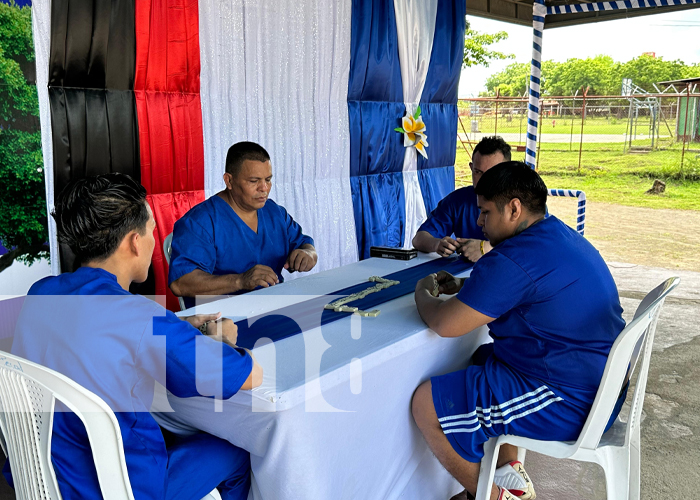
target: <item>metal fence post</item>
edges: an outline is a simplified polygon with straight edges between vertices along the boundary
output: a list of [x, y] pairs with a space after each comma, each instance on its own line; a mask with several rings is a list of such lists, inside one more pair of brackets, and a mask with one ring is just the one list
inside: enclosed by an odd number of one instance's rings
[[581, 127], [580, 140], [579, 155], [578, 170], [578, 174], [580, 174], [581, 170], [582, 151], [583, 135], [584, 123], [585, 119], [586, 99], [589, 88], [588, 86], [584, 91], [583, 96], [583, 100], [581, 116]]

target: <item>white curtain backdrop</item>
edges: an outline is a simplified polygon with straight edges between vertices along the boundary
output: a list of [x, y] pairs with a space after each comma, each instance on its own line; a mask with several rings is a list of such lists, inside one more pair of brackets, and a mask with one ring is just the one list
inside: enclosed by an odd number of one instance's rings
[[[416, 110], [420, 100], [426, 80], [433, 44], [437, 11], [437, 0], [394, 0], [394, 5], [397, 28], [398, 46], [402, 80], [403, 94], [407, 112], [413, 114]], [[403, 178], [405, 197], [406, 220], [404, 248], [412, 247], [411, 242], [419, 227], [426, 219], [427, 215], [417, 174], [417, 152], [414, 147], [405, 148], [403, 168]], [[428, 143], [430, 143], [430, 130], [426, 130]], [[430, 147], [426, 149], [430, 156]]]
[[54, 202], [53, 158], [51, 120], [48, 92], [48, 79], [50, 47], [51, 1], [40, 1], [32, 3], [32, 23], [36, 60], [36, 83], [39, 105], [42, 145], [48, 221], [48, 228], [50, 249], [51, 273], [57, 276], [60, 272], [60, 262], [55, 221], [50, 214], [53, 210]]
[[205, 192], [207, 197], [224, 188], [223, 176], [227, 150], [235, 142], [246, 140], [261, 143], [271, 155], [274, 176], [271, 197], [286, 208], [316, 242], [319, 258], [315, 272], [355, 262], [358, 258], [349, 172], [349, 147], [347, 93], [350, 61], [351, 1], [295, 0], [258, 1], [254, 0], [200, 0], [201, 95], [205, 154]]

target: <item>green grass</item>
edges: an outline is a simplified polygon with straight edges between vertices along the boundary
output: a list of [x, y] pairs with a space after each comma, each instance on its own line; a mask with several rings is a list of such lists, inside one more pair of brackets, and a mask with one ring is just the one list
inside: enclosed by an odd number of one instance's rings
[[[683, 171], [680, 170], [681, 147], [677, 146], [644, 154], [623, 154], [619, 145], [601, 144], [584, 144], [580, 172], [578, 166], [579, 150], [569, 151], [566, 144], [542, 144], [539, 154], [539, 172], [549, 188], [562, 189], [577, 189], [585, 191], [588, 200], [639, 207], [696, 210], [700, 210], [700, 160], [697, 153], [686, 151]], [[469, 184], [471, 180], [468, 167], [469, 157], [458, 143], [456, 164], [457, 182], [461, 185]], [[654, 178], [666, 181], [666, 192], [660, 195], [649, 195], [644, 193], [652, 186]], [[522, 153], [516, 153], [513, 159], [521, 159]]]

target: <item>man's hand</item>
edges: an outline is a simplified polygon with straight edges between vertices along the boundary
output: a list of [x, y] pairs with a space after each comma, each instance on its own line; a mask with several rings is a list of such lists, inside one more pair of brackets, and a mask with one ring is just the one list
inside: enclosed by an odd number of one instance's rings
[[280, 282], [274, 270], [267, 266], [258, 264], [242, 274], [238, 275], [238, 279], [240, 287], [238, 289], [252, 290], [259, 286], [265, 288], [272, 286]]
[[290, 273], [295, 271], [304, 272], [311, 270], [316, 265], [317, 259], [317, 255], [315, 251], [311, 249], [299, 248], [294, 250], [290, 253], [284, 266]]
[[445, 271], [439, 271], [436, 278], [439, 285], [439, 293], [442, 294], [452, 295], [458, 293], [461, 289], [464, 283], [464, 279], [455, 277], [449, 273]]
[[225, 318], [212, 322], [207, 323], [207, 331], [206, 335], [214, 339], [225, 343], [233, 347], [236, 347], [237, 337], [237, 326], [230, 318]]
[[431, 274], [418, 281], [415, 288], [416, 292], [420, 290], [427, 290], [432, 296], [437, 296], [438, 292], [438, 283], [436, 274]]
[[481, 245], [483, 241], [484, 254], [491, 249], [490, 243], [489, 245], [487, 241], [475, 239], [464, 239], [463, 242], [458, 251], [465, 257], [472, 262], [477, 262], [483, 255], [481, 251]]
[[184, 317], [179, 318], [190, 323], [193, 327], [198, 329], [206, 323], [218, 320], [221, 316], [221, 312], [213, 314], [198, 314], [192, 316]]
[[459, 242], [453, 238], [449, 237], [443, 237], [439, 242], [436, 251], [441, 257], [446, 257], [452, 254], [457, 251], [460, 246]]

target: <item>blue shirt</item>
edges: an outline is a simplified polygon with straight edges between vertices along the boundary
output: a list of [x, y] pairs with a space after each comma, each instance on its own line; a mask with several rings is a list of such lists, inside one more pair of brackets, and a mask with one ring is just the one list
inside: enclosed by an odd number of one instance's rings
[[485, 240], [482, 229], [477, 223], [480, 213], [477, 203], [477, 198], [472, 185], [455, 190], [445, 197], [431, 213], [426, 220], [420, 227], [418, 231], [426, 231], [434, 237], [439, 239], [453, 235], [458, 238], [465, 238]]
[[[198, 330], [147, 298], [130, 294], [119, 286], [115, 276], [102, 269], [82, 267], [75, 272], [42, 279], [31, 287], [19, 317], [12, 349], [13, 353], [64, 374], [103, 399], [115, 413], [120, 426], [126, 462], [135, 500], [163, 499], [167, 477], [168, 457], [161, 430], [149, 412], [154, 392], [154, 379], [176, 395], [182, 397], [218, 395], [227, 399], [237, 392], [252, 370], [252, 359], [243, 349], [235, 349], [200, 334]], [[63, 499], [102, 499], [85, 430], [77, 416], [58, 404], [55, 416], [52, 443], [52, 458]]]
[[478, 261], [456, 298], [481, 313], [498, 319], [488, 324], [494, 341], [494, 355], [497, 360], [525, 376], [541, 380], [584, 404], [591, 405], [599, 385], [609, 352], [616, 338], [625, 326], [616, 286], [606, 265], [599, 253], [589, 242], [552, 215], [530, 227], [518, 235], [502, 242]]
[[[314, 245], [313, 239], [303, 234], [300, 225], [296, 223], [283, 207], [268, 199], [264, 207], [258, 210], [258, 222], [257, 233], [250, 228], [235, 212], [228, 203], [216, 194], [193, 208], [174, 224], [171, 260], [169, 271], [169, 284], [196, 269], [215, 275], [242, 274], [258, 264], [265, 265], [271, 268], [277, 273], [279, 281], [283, 283], [282, 270], [290, 252], [306, 244]], [[193, 300], [186, 300], [187, 305], [193, 305]]]

